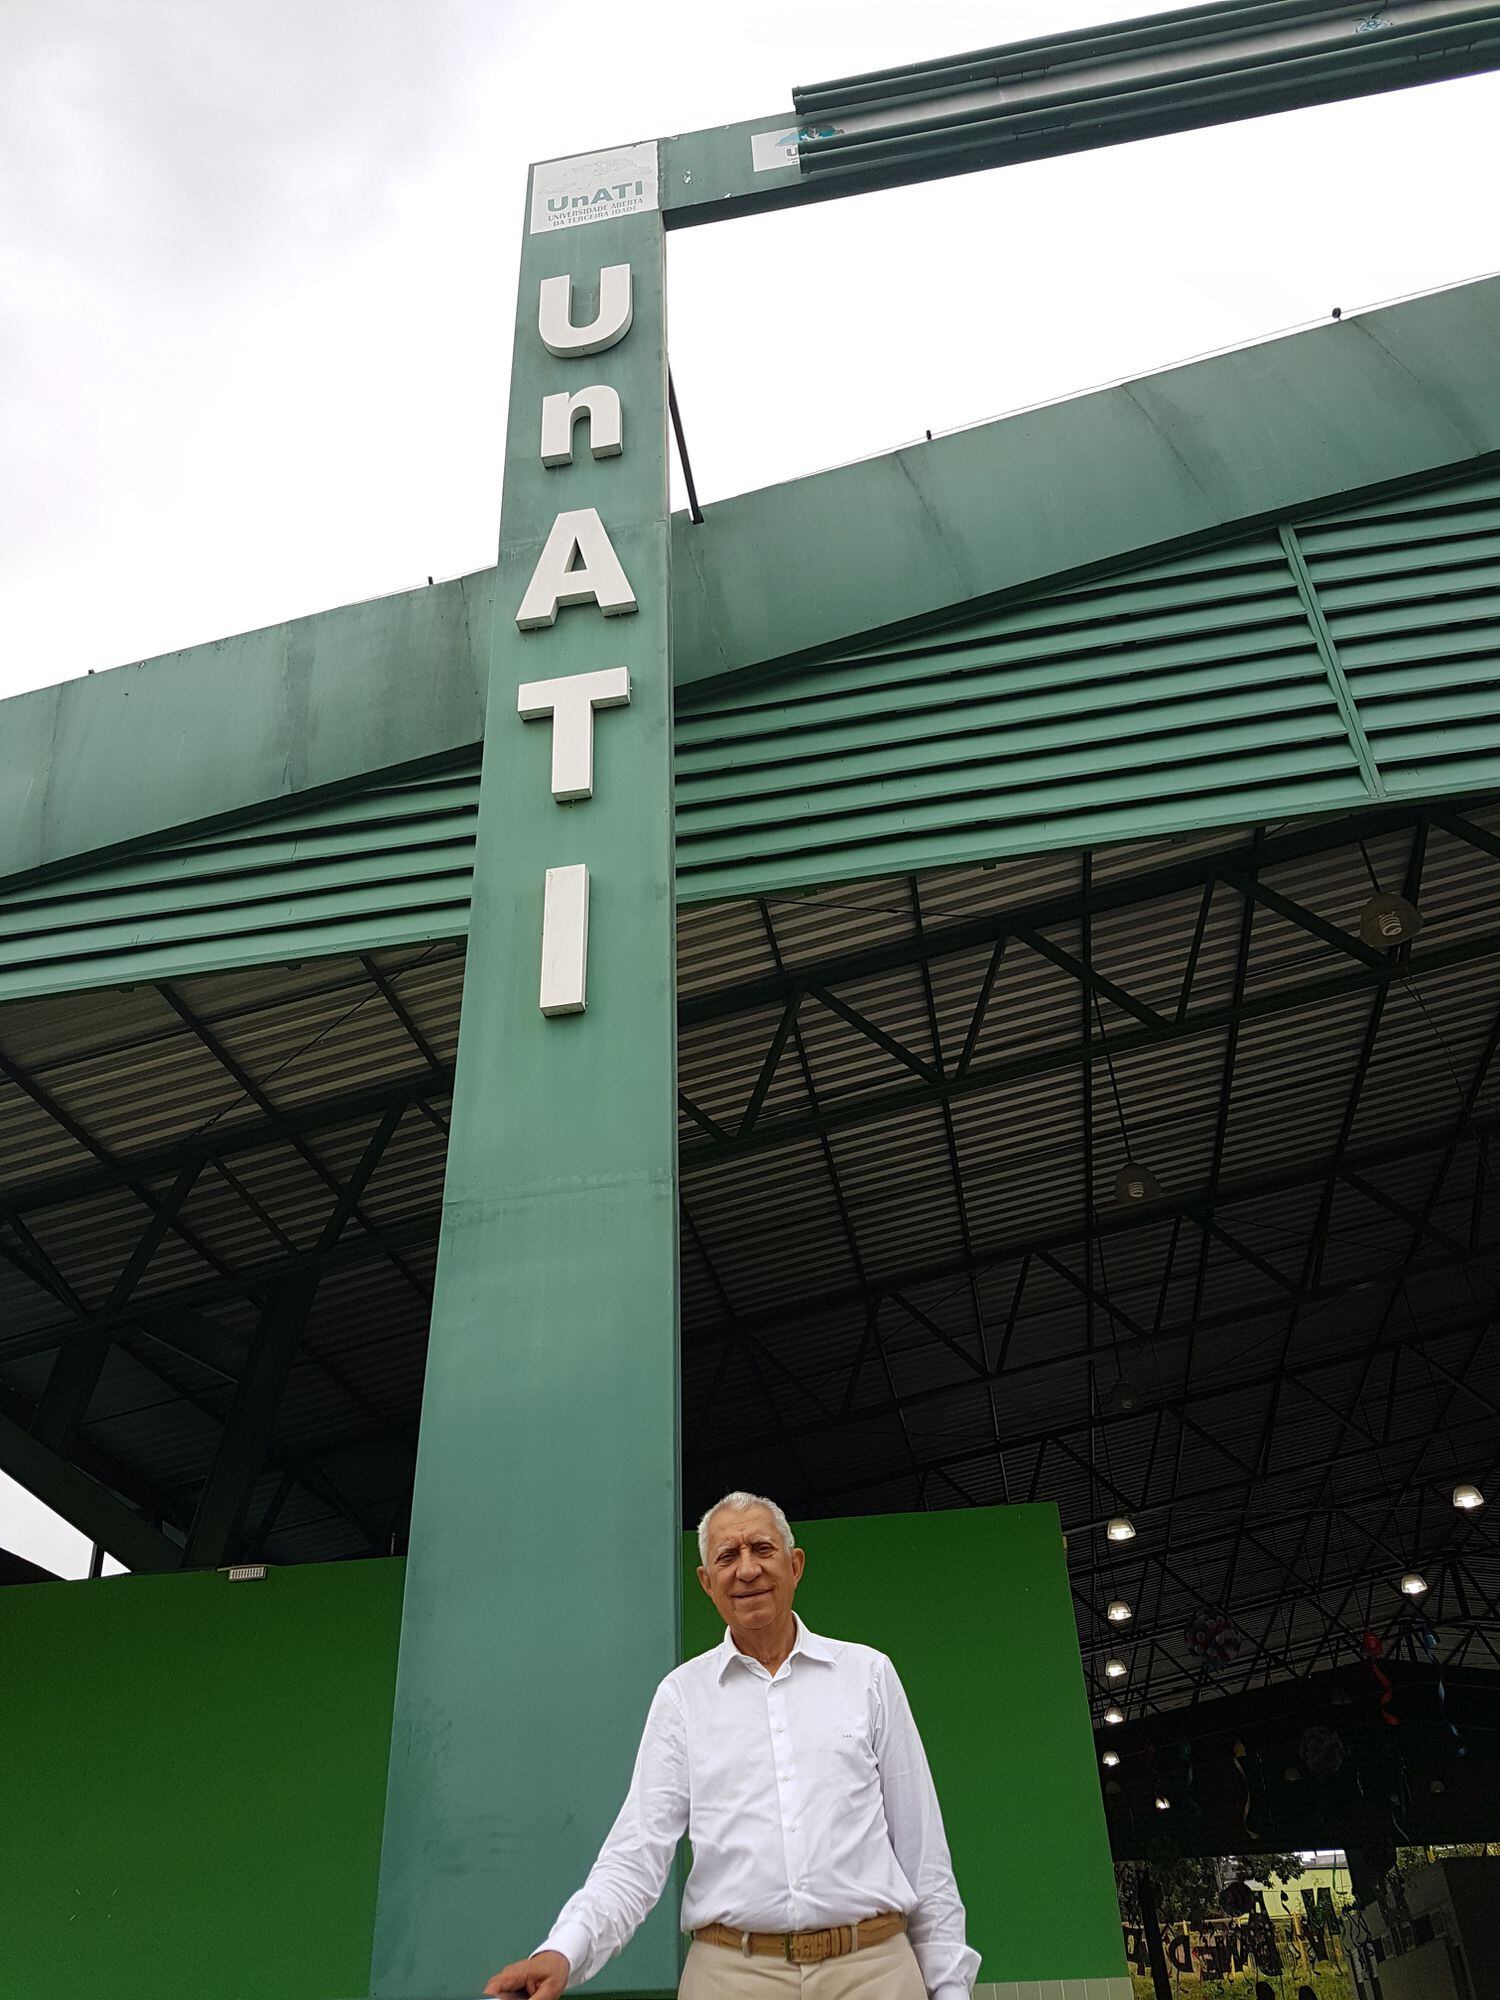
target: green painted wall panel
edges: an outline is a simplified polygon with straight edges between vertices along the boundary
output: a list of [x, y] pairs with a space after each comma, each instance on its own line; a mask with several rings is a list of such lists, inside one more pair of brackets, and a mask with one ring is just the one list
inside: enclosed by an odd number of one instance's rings
[[[216, 1573], [26, 1586], [0, 1591], [0, 1711], [6, 1718], [0, 1822], [0, 1988], [9, 2000], [48, 2000], [98, 1986], [116, 2000], [354, 2000], [365, 1993], [405, 1564], [372, 1561], [272, 1570], [263, 1583], [232, 1585]], [[810, 1563], [799, 1602], [813, 1626], [887, 1650], [909, 1691], [934, 1769], [983, 1980], [1118, 1974], [1120, 1937], [1080, 1659], [1055, 1509], [1037, 1506], [816, 1522], [799, 1529]], [[693, 1576], [696, 1546], [685, 1540], [684, 1656], [717, 1643], [720, 1629]], [[496, 1657], [485, 1682], [497, 1729], [514, 1725], [504, 1658]], [[513, 1945], [503, 1900], [476, 1913], [495, 1961]]]
[[264, 1582], [231, 1585], [216, 1572], [0, 1589], [0, 1990], [8, 2000], [53, 2000], [94, 1990], [122, 2000], [349, 2000], [365, 1992], [404, 1566], [393, 1561], [272, 1570]]

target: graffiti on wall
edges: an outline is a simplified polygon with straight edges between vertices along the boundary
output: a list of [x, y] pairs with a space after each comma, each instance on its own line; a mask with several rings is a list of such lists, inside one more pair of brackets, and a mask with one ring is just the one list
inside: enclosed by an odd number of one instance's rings
[[[1357, 2000], [1336, 1912], [1326, 1890], [1307, 1898], [1301, 1911], [1276, 1919], [1259, 1909], [1243, 1919], [1223, 1919], [1200, 1925], [1173, 1923], [1162, 1927], [1163, 1954], [1175, 1991], [1191, 2000], [1313, 2000]], [[1138, 1924], [1122, 1927], [1126, 1954], [1138, 2000], [1150, 2000], [1153, 1993], [1146, 1934]]]

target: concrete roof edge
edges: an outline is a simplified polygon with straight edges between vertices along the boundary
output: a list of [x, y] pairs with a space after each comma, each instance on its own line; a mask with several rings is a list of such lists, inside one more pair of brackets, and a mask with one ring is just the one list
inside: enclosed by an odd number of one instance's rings
[[26, 693], [0, 703], [0, 884], [34, 877], [77, 860], [338, 787], [366, 773], [429, 762], [482, 739], [494, 571], [484, 571], [436, 585], [329, 610]]
[[[716, 503], [699, 527], [677, 516], [673, 530], [674, 677], [682, 688], [804, 657], [1159, 549], [1500, 454], [1500, 279], [1487, 279], [987, 423], [913, 447]], [[366, 774], [432, 763], [482, 737], [495, 570], [333, 609], [0, 701], [0, 884], [37, 876], [156, 837], [349, 785]]]
[[853, 638], [933, 618], [1148, 551], [1462, 464], [1500, 451], [1500, 278], [1488, 278], [1201, 360], [709, 506], [700, 526], [679, 515], [673, 522], [674, 675], [679, 686], [816, 654]]

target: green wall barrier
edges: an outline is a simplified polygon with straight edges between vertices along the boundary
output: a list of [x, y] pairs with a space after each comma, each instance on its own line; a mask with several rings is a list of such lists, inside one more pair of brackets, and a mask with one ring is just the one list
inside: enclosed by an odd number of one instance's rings
[[[8, 2000], [47, 2000], [96, 1988], [115, 2000], [355, 2000], [367, 1987], [404, 1564], [374, 1561], [271, 1570], [264, 1581], [235, 1584], [212, 1572], [0, 1589], [0, 1993]], [[892, 1656], [910, 1696], [934, 1770], [983, 1982], [1112, 1976], [1123, 1971], [1120, 1927], [1057, 1516], [1050, 1505], [817, 1522], [798, 1529], [809, 1556], [798, 1605], [814, 1630], [875, 1645]], [[684, 1652], [717, 1644], [722, 1628], [693, 1576], [697, 1548], [688, 1541]], [[508, 1938], [496, 1912], [496, 1951], [502, 1956], [533, 1941]], [[496, 1662], [495, 1702], [504, 1711], [504, 1664]]]
[[367, 1986], [404, 1566], [397, 1561], [271, 1569], [264, 1581], [232, 1584], [213, 1572], [0, 1589], [0, 1993], [8, 2000], [57, 2000], [92, 1992], [117, 2000], [350, 2000]]

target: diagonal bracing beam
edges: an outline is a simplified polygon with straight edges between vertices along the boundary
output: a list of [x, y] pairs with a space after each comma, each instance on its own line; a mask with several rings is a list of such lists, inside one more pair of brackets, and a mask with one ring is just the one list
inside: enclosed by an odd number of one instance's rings
[[98, 1481], [48, 1447], [12, 1417], [0, 1411], [0, 1469], [132, 1571], [161, 1572], [178, 1569], [182, 1561], [182, 1550]]

